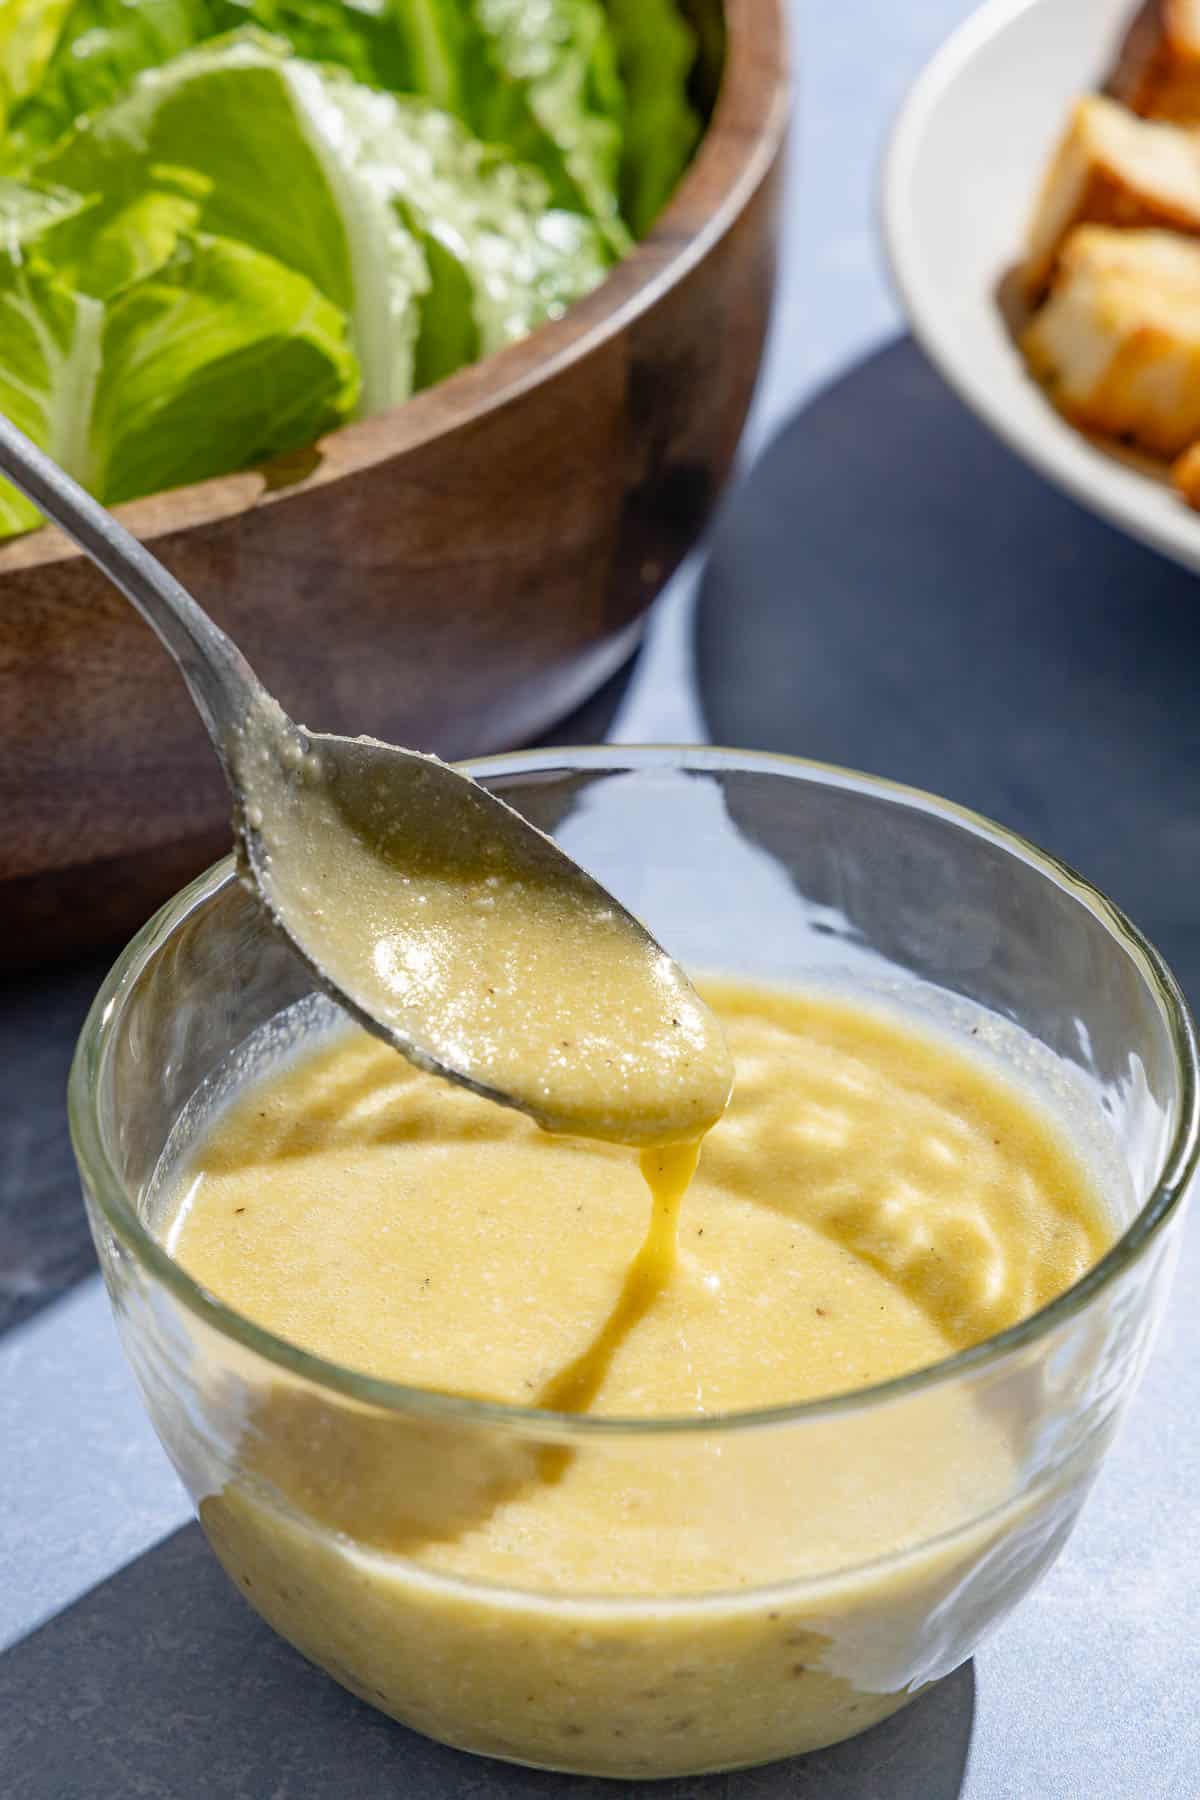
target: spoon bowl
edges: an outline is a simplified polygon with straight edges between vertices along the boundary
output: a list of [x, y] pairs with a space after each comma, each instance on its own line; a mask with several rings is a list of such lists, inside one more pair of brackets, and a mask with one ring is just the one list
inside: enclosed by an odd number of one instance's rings
[[733, 1074], [719, 1029], [688, 979], [632, 914], [548, 837], [495, 795], [438, 759], [372, 740], [298, 730], [268, 701], [234, 753], [239, 858], [263, 901], [327, 993], [414, 1063], [491, 1100], [521, 1109], [547, 1129], [645, 1146], [696, 1138], [719, 1116], [729, 1097]]

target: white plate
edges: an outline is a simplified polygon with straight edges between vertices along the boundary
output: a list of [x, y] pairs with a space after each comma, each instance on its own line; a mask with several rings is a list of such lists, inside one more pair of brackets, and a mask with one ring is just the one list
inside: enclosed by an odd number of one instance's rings
[[916, 338], [960, 396], [1019, 454], [1088, 507], [1185, 565], [1200, 569], [1200, 520], [1165, 483], [1105, 453], [1061, 420], [1027, 373], [996, 305], [996, 284], [1019, 256], [1041, 175], [1074, 98], [1101, 82], [1138, 0], [990, 0], [940, 49], [909, 95], [895, 127], [884, 168], [883, 221], [891, 268]]

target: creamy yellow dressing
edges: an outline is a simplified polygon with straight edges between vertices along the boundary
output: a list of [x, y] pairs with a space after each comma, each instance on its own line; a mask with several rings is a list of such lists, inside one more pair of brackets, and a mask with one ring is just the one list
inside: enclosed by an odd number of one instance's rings
[[[418, 1387], [537, 1407], [641, 1417], [718, 1415], [828, 1395], [927, 1364], [1011, 1324], [1062, 1291], [1102, 1254], [1114, 1232], [1094, 1185], [1055, 1126], [986, 1064], [892, 1017], [832, 998], [706, 985], [738, 1071], [731, 1107], [710, 1134], [685, 1200], [693, 1150], [642, 1154], [658, 1194], [652, 1209], [636, 1156], [609, 1144], [546, 1136], [527, 1120], [419, 1072], [355, 1030], [266, 1075], [216, 1120], [176, 1179], [167, 1240], [183, 1265], [223, 1299], [281, 1335], [352, 1368]], [[484, 1752], [611, 1773], [655, 1775], [748, 1762], [835, 1741], [896, 1709], [912, 1676], [894, 1648], [919, 1636], [1003, 1528], [968, 1525], [1010, 1498], [1013, 1425], [950, 1384], [871, 1418], [867, 1437], [839, 1416], [806, 1424], [802, 1445], [782, 1427], [661, 1438], [651, 1455], [603, 1438], [570, 1451], [447, 1417], [408, 1418], [346, 1405], [281, 1381], [247, 1397], [241, 1479], [202, 1502], [202, 1520], [223, 1562], [268, 1620], [347, 1685], [422, 1730]]]

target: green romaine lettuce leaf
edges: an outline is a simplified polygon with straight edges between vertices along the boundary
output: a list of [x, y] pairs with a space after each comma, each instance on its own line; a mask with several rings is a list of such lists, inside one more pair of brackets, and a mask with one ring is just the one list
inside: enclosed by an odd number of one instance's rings
[[471, 0], [483, 40], [468, 81], [467, 118], [478, 137], [507, 147], [517, 159], [535, 164], [548, 179], [553, 200], [563, 208], [585, 211], [600, 223], [615, 254], [624, 254], [632, 241], [619, 212], [618, 192], [623, 96], [612, 37], [601, 0]]
[[[181, 233], [195, 221], [196, 205], [171, 194], [151, 194], [126, 203], [97, 225], [105, 201], [60, 188], [35, 187], [9, 180], [0, 183], [0, 408], [86, 485], [95, 486], [97, 475], [92, 439], [92, 413], [101, 366], [105, 312], [100, 300], [175, 254]], [[38, 511], [7, 483], [0, 482], [0, 537], [39, 525]]]
[[421, 93], [456, 111], [461, 110], [462, 69], [472, 29], [463, 0], [2, 0], [0, 7], [0, 124], [9, 113], [10, 141], [3, 165], [17, 168], [74, 128], [82, 117], [101, 110], [126, 93], [137, 74], [242, 26], [256, 26], [283, 40], [302, 58], [337, 66], [364, 83], [394, 91]]
[[421, 296], [430, 278], [419, 244], [377, 185], [359, 173], [343, 142], [344, 122], [320, 69], [287, 56], [285, 45], [248, 30], [179, 56], [164, 68], [144, 71], [126, 98], [84, 124], [60, 149], [36, 167], [40, 178], [84, 192], [140, 182], [150, 186], [160, 165], [191, 173], [204, 189], [199, 225], [210, 234], [241, 241], [302, 273], [349, 316], [352, 342], [362, 371], [362, 411], [373, 414], [401, 401], [412, 391]]
[[271, 35], [287, 42], [296, 54], [306, 59], [338, 66], [359, 81], [375, 86], [411, 88], [417, 73], [406, 37], [389, 14], [389, 0], [209, 0], [211, 25], [208, 36], [220, 35], [246, 25], [258, 26]]
[[40, 256], [52, 266], [59, 279], [79, 293], [105, 300], [161, 268], [175, 253], [180, 237], [194, 230], [200, 211], [198, 200], [182, 193], [154, 190], [125, 195], [97, 197], [84, 211], [46, 232], [39, 247]]
[[37, 89], [53, 59], [66, 18], [75, 0], [7, 0], [0, 8], [0, 127], [5, 126], [14, 107]]
[[214, 33], [251, 23], [288, 42], [296, 54], [307, 60], [334, 65], [364, 84], [395, 92], [419, 94], [456, 113], [461, 113], [463, 68], [473, 31], [465, 0], [212, 0]]
[[139, 71], [159, 65], [188, 48], [212, 30], [209, 0], [71, 0], [67, 6], [56, 0], [21, 0], [19, 11], [30, 16], [24, 31], [34, 25], [39, 39], [36, 76], [24, 75], [25, 86], [9, 109], [2, 161], [7, 170], [19, 169], [69, 131], [82, 115], [97, 111], [122, 93]]
[[254, 25], [283, 40], [302, 58], [338, 67], [361, 82], [390, 91], [420, 95], [465, 118], [465, 75], [484, 41], [468, 0], [0, 0], [0, 125], [9, 112], [10, 139], [3, 166], [15, 168], [74, 128], [82, 116], [101, 110], [128, 90], [135, 76], [205, 42]]
[[463, 120], [482, 140], [506, 147], [513, 159], [539, 167], [549, 184], [552, 201], [561, 208], [583, 211], [599, 221], [618, 255], [630, 242], [619, 215], [618, 183], [623, 95], [615, 50], [601, 0], [365, 0], [357, 7], [341, 7], [333, 0], [221, 0], [221, 20], [230, 25], [236, 12], [282, 37], [302, 58], [338, 64], [366, 85], [427, 99]]
[[[624, 97], [616, 47], [602, 0], [135, 0], [8, 0], [20, 16], [7, 33], [0, 24], [0, 97], [7, 82], [13, 105], [1, 166], [18, 171], [78, 124], [125, 94], [137, 75], [247, 24], [264, 28], [305, 59], [337, 66], [366, 85], [428, 99], [459, 117], [479, 136], [542, 170], [556, 206], [588, 213], [600, 222], [618, 255], [631, 241], [619, 213]], [[661, 52], [672, 80], [685, 30], [667, 0], [645, 0], [654, 24], [633, 29], [635, 74]], [[624, 0], [624, 10], [636, 12], [641, 0]]]
[[552, 207], [546, 179], [475, 140], [457, 120], [425, 101], [393, 96], [287, 55], [281, 42], [245, 30], [141, 75], [127, 98], [84, 126], [36, 169], [43, 180], [113, 196], [188, 174], [196, 186], [200, 229], [249, 244], [302, 272], [347, 313], [363, 376], [363, 411], [379, 411], [479, 355], [513, 341], [599, 283], [612, 257], [598, 226], [585, 216]]
[[[19, 257], [0, 258], [0, 410], [53, 457], [88, 486], [94, 481], [90, 444], [90, 420], [100, 362], [103, 310], [101, 302], [73, 294], [50, 274]], [[26, 531], [42, 523], [38, 510], [8, 483], [0, 480], [0, 537]]]
[[407, 49], [409, 79], [396, 82], [385, 74], [379, 84], [395, 92], [413, 92], [460, 116], [465, 116], [465, 73], [475, 35], [466, 0], [385, 0], [389, 22]]
[[[594, 286], [630, 241], [626, 220], [642, 232], [674, 186], [699, 131], [685, 93], [695, 42], [669, 0], [0, 0], [0, 142], [0, 273], [0, 405], [102, 497], [117, 501], [230, 469], [303, 444], [350, 413], [380, 411], [477, 356], [517, 339]], [[0, 536], [38, 523], [33, 508], [0, 486]]]
[[[82, 483], [111, 503], [240, 468], [304, 445], [350, 415], [359, 381], [342, 314], [303, 277], [240, 243], [178, 234], [170, 256], [146, 277], [128, 282], [106, 301], [74, 291], [39, 255], [0, 258], [0, 408]], [[37, 511], [6, 483], [0, 483], [0, 537], [39, 525]], [[140, 253], [130, 250], [125, 266], [136, 267]]]
[[673, 0], [605, 0], [625, 94], [624, 135], [620, 171], [620, 197], [623, 216], [636, 238], [645, 234], [673, 192], [699, 138], [702, 125], [688, 98], [688, 84], [696, 53], [696, 37]]
[[39, 237], [52, 227], [90, 212], [96, 203], [87, 197], [64, 187], [0, 178], [0, 254], [14, 255], [26, 244]]
[[389, 0], [132, 0], [0, 0], [0, 124], [10, 124], [3, 166], [18, 167], [71, 131], [83, 116], [100, 111], [126, 92], [138, 73], [244, 25], [258, 25], [286, 40], [298, 55], [338, 65], [366, 83], [411, 89], [422, 73], [399, 21], [389, 15]]
[[107, 309], [92, 424], [92, 459], [98, 488], [111, 504], [257, 463], [274, 454], [303, 447], [348, 417], [357, 399], [358, 373], [347, 343], [344, 316], [303, 277], [241, 243], [201, 236], [181, 239], [173, 258], [148, 278], [124, 288]]
[[537, 171], [514, 164], [473, 137], [459, 121], [425, 101], [395, 97], [328, 75], [324, 81], [328, 102], [341, 113], [340, 143], [361, 176], [400, 212], [425, 248], [432, 284], [423, 304], [419, 359], [421, 380], [432, 380], [467, 361], [519, 339], [602, 280], [612, 259], [599, 226], [585, 216], [550, 208], [547, 184]]

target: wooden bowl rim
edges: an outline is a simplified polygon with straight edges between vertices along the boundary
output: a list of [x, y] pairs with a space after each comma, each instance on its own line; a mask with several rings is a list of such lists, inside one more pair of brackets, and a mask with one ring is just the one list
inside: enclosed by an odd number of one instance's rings
[[[774, 164], [787, 130], [790, 88], [783, 0], [725, 0], [726, 54], [713, 116], [687, 173], [656, 224], [593, 292], [522, 340], [484, 358], [383, 413], [337, 428], [317, 443], [318, 464], [295, 481], [276, 483], [258, 467], [141, 498], [113, 509], [132, 532], [147, 541], [313, 492], [473, 423], [561, 373], [629, 327], [702, 261], [738, 218]], [[83, 557], [57, 528], [44, 527], [0, 548], [0, 574]], [[706, 217], [697, 230], [684, 223], [699, 198], [707, 199]]]

